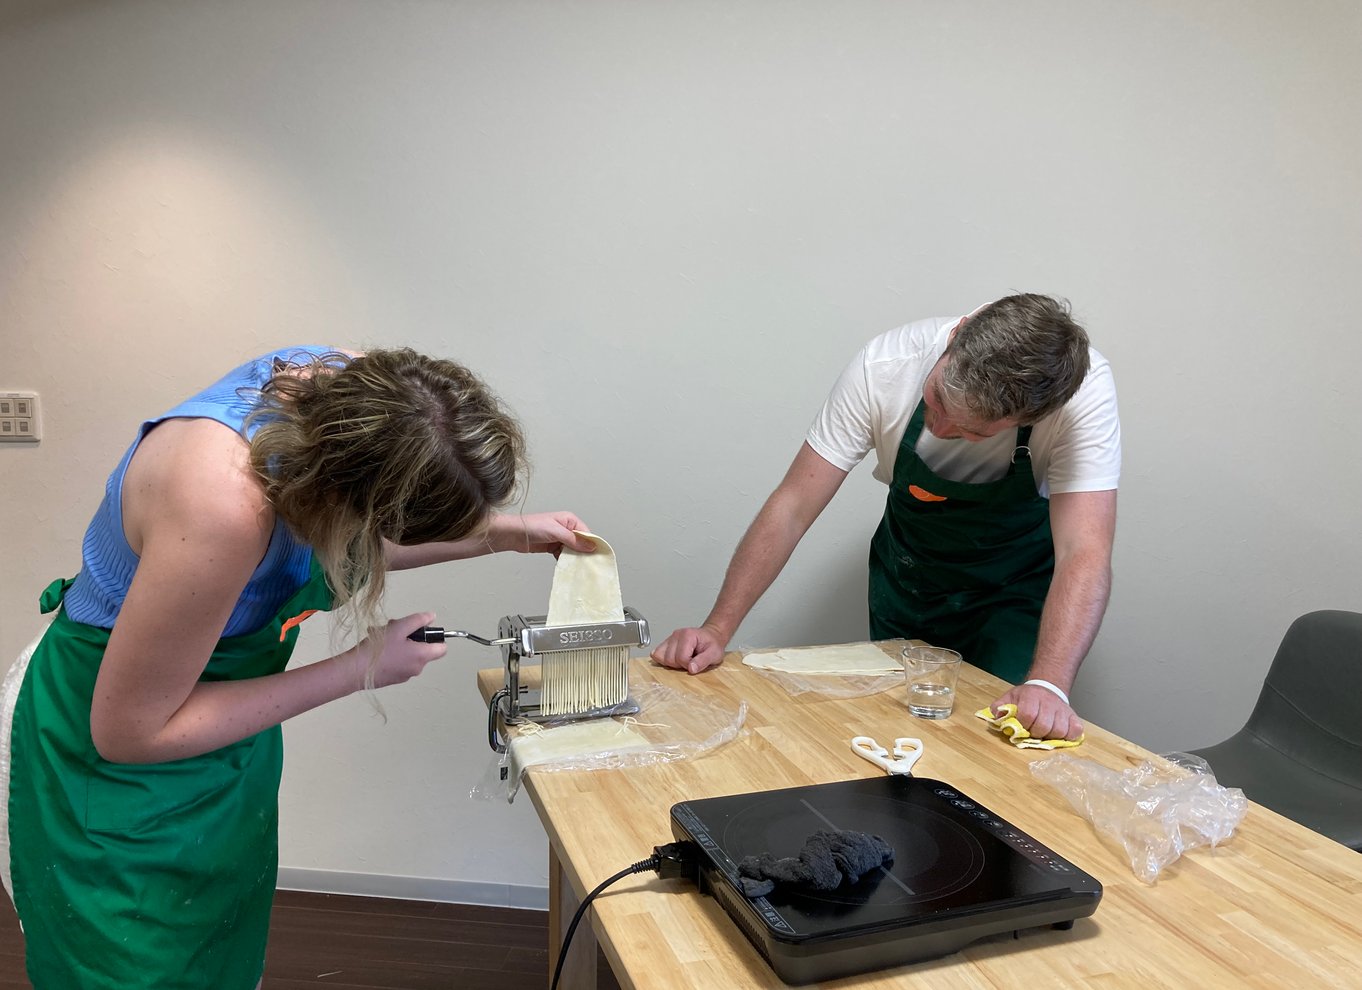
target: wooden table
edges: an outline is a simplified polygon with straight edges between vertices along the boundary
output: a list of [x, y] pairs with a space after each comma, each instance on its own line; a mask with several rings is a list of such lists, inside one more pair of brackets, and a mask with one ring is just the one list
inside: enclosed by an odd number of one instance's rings
[[[1101, 838], [1056, 790], [1032, 778], [1026, 766], [1053, 753], [1013, 748], [972, 714], [1006, 690], [1003, 681], [966, 664], [952, 718], [937, 722], [910, 717], [903, 687], [849, 701], [793, 695], [730, 655], [721, 667], [696, 676], [656, 667], [642, 657], [631, 662], [633, 684], [648, 679], [728, 705], [748, 704], [745, 733], [699, 759], [620, 770], [527, 773], [523, 785], [549, 834], [551, 956], [576, 905], [595, 885], [671, 840], [670, 806], [684, 800], [872, 776], [880, 771], [851, 752], [848, 740], [862, 733], [890, 743], [897, 736], [919, 736], [926, 750], [914, 773], [947, 781], [1100, 880], [1105, 892], [1095, 914], [1066, 931], [1047, 929], [985, 939], [951, 956], [820, 984], [825, 987], [888, 988], [1189, 987], [1362, 987], [1362, 855], [1253, 803], [1233, 839], [1216, 849], [1197, 848], [1165, 869], [1153, 887], [1138, 881], [1123, 850]], [[716, 902], [684, 882], [646, 873], [624, 878], [595, 899], [587, 916], [622, 988], [778, 988], [784, 985]], [[1089, 723], [1086, 743], [1070, 752], [1116, 770], [1136, 766], [1151, 753]], [[574, 937], [560, 986], [595, 990], [595, 946], [584, 920]], [[486, 699], [502, 685], [498, 669], [478, 672], [478, 687]]]

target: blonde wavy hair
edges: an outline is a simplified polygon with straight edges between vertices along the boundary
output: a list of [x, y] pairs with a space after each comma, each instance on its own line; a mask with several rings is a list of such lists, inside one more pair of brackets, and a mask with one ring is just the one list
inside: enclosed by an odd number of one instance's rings
[[354, 357], [337, 351], [278, 366], [262, 388], [251, 422], [259, 425], [250, 442], [250, 463], [275, 511], [298, 537], [312, 547], [330, 583], [342, 625], [352, 625], [359, 638], [385, 623], [381, 602], [385, 586], [385, 540], [404, 545], [457, 540], [478, 532], [495, 509], [513, 500], [525, 462], [525, 442], [518, 423], [479, 377], [457, 362], [429, 357], [409, 349], [375, 350]]

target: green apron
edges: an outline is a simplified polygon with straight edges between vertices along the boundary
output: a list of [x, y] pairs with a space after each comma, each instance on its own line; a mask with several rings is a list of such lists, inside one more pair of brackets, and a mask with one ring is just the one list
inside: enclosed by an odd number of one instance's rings
[[872, 639], [917, 638], [961, 652], [965, 660], [1014, 683], [1023, 680], [1032, 662], [1042, 606], [1053, 574], [1054, 556], [1047, 499], [1037, 492], [1028, 445], [1031, 427], [1020, 427], [1008, 474], [996, 481], [976, 484], [946, 480], [936, 475], [914, 451], [924, 425], [925, 404], [920, 401], [899, 446], [883, 519], [872, 539], [869, 560], [869, 612]]
[[[95, 752], [89, 725], [93, 687], [110, 631], [72, 621], [62, 608], [34, 652], [23, 681], [13, 717], [9, 815], [14, 895], [25, 933], [28, 973], [36, 989], [102, 990], [252, 990], [261, 978], [277, 869], [277, 795], [282, 767], [282, 732], [278, 726], [212, 752], [172, 762], [138, 765], [109, 763]], [[297, 639], [296, 616], [331, 606], [331, 594], [314, 559], [312, 576], [264, 629], [219, 640], [200, 679], [211, 682], [264, 676], [284, 670]], [[71, 581], [55, 581], [40, 598], [44, 613], [58, 608]]]

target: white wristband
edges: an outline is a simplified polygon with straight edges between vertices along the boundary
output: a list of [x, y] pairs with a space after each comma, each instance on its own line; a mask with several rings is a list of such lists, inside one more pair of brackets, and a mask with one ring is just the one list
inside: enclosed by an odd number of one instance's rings
[[1024, 685], [1033, 685], [1042, 687], [1059, 697], [1067, 706], [1069, 703], [1069, 697], [1064, 691], [1049, 681], [1042, 679], [1031, 679], [1024, 682]]

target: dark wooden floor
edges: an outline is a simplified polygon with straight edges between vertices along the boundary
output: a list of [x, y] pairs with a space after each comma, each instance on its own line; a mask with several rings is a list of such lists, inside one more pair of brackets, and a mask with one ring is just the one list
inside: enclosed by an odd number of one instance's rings
[[[263, 990], [296, 990], [315, 987], [350, 990], [500, 990], [548, 987], [547, 912], [282, 891], [276, 895]], [[0, 889], [0, 990], [32, 990], [24, 975], [22, 935], [11, 903]], [[602, 956], [598, 957], [599, 990], [618, 990], [618, 984]]]

